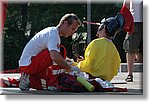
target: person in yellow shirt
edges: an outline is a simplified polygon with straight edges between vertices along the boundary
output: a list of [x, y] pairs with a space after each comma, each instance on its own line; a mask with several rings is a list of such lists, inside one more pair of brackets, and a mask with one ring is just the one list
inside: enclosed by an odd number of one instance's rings
[[118, 69], [120, 65], [121, 60], [118, 52], [116, 48], [111, 39], [113, 37], [114, 37], [119, 30], [123, 25], [123, 19], [120, 17], [117, 16], [121, 16], [120, 14], [115, 17], [111, 17], [105, 20], [105, 19], [102, 20], [97, 32], [96, 36], [100, 38], [95, 39], [89, 43], [89, 44], [86, 49], [84, 54], [84, 58], [82, 58], [78, 59], [79, 62], [77, 66], [81, 69], [80, 70], [87, 73], [93, 77], [98, 77], [104, 80], [111, 81], [113, 77], [117, 74], [118, 70]]

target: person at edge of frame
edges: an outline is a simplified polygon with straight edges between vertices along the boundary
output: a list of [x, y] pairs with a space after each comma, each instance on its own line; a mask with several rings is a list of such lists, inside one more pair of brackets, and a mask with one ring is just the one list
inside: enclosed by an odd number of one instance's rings
[[124, 5], [126, 5], [130, 11], [133, 16], [134, 22], [134, 30], [131, 35], [128, 31], [124, 41], [123, 46], [124, 49], [126, 53], [127, 68], [128, 72], [127, 78], [124, 80], [127, 82], [133, 82], [133, 66], [134, 62], [142, 62], [143, 60], [142, 49], [141, 51], [143, 45], [142, 41], [143, 37], [143, 30], [142, 13], [142, 7], [143, 3], [142, 0], [124, 0], [123, 6]]

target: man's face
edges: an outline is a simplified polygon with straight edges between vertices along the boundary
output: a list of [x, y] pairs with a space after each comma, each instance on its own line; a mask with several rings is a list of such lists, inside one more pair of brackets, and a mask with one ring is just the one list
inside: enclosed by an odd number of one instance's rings
[[68, 25], [68, 21], [65, 25], [64, 28], [64, 32], [63, 33], [64, 37], [67, 37], [73, 35], [77, 30], [79, 26], [78, 23], [77, 19], [76, 21], [75, 19], [71, 25]]

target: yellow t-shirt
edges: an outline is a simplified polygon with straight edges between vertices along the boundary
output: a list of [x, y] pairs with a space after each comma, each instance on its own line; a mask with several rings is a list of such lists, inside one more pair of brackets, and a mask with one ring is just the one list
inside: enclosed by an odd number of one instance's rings
[[85, 56], [85, 60], [81, 61], [77, 66], [81, 69], [80, 70], [88, 73], [95, 77], [99, 77], [109, 81], [111, 81], [114, 76], [117, 75], [118, 69], [120, 65], [120, 61], [121, 62], [119, 54], [115, 46], [111, 41], [106, 38], [100, 38], [93, 40], [87, 47], [85, 51], [84, 58]]

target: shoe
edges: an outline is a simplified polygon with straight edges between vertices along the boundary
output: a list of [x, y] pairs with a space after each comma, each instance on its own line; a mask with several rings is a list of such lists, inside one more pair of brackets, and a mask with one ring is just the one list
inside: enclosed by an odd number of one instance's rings
[[24, 73], [21, 73], [20, 81], [19, 86], [19, 88], [23, 91], [29, 91], [30, 86], [29, 88], [30, 85], [29, 74], [22, 72]]
[[127, 82], [133, 82], [133, 75], [128, 75], [126, 79], [124, 80]]

